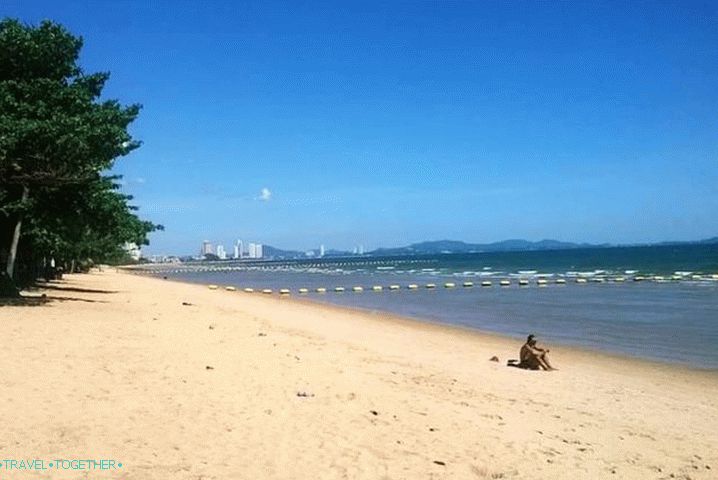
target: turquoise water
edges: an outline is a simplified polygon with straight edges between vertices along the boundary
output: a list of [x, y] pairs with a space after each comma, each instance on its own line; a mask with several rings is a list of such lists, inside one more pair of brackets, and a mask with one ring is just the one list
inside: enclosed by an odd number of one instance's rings
[[[638, 357], [708, 369], [718, 369], [718, 282], [709, 276], [718, 272], [718, 246], [641, 247], [555, 251], [512, 252], [385, 258], [366, 258], [246, 264], [220, 264], [236, 270], [220, 272], [201, 272], [158, 270], [160, 274], [187, 281], [263, 289], [289, 288], [296, 295], [299, 288], [311, 289], [306, 297], [315, 301], [388, 312], [425, 320], [462, 326], [514, 336], [519, 340], [529, 332], [539, 335], [544, 343], [575, 345]], [[400, 284], [401, 290], [376, 292], [370, 290], [373, 285], [386, 286]], [[652, 280], [634, 281], [635, 276], [672, 278], [679, 271], [675, 281]], [[412, 282], [421, 286], [416, 292], [405, 288]], [[511, 286], [499, 287], [500, 279], [510, 279]], [[335, 286], [346, 287], [345, 293], [330, 292]], [[456, 283], [456, 288], [441, 288], [446, 281]], [[529, 286], [518, 286], [518, 279], [529, 279]], [[329, 288], [329, 292], [322, 294], [313, 291], [318, 287]], [[469, 280], [476, 286], [467, 289], [460, 285]], [[547, 280], [545, 288], [537, 285], [538, 277]], [[356, 293], [350, 290], [355, 286], [363, 286], [364, 292]], [[425, 289], [426, 283], [436, 283], [437, 289]], [[492, 287], [479, 287], [486, 280], [492, 281]], [[621, 284], [611, 280], [619, 276], [626, 278]], [[576, 283], [576, 278], [585, 278], [587, 283]], [[566, 284], [555, 284], [556, 279], [564, 279]]]

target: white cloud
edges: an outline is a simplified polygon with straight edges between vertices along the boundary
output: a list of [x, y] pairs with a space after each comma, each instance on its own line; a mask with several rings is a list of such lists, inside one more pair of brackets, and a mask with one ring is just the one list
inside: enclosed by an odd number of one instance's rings
[[271, 199], [272, 193], [268, 188], [265, 187], [261, 189], [260, 196], [257, 198], [262, 201], [268, 201]]

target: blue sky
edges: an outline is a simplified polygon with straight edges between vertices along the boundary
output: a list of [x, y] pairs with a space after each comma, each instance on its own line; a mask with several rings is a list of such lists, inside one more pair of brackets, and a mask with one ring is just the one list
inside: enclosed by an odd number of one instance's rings
[[703, 238], [718, 234], [718, 2], [671, 2], [317, 2], [55, 1], [5, 0], [0, 12], [33, 24], [49, 17], [85, 38], [81, 62], [86, 71], [111, 71], [106, 97], [144, 105], [132, 132], [145, 145], [116, 164], [143, 217], [165, 225], [166, 231], [152, 235], [148, 253], [196, 253], [203, 239], [229, 246], [236, 237], [285, 248], [337, 248], [397, 246], [428, 239], [457, 239], [479, 243], [513, 238], [622, 243]]

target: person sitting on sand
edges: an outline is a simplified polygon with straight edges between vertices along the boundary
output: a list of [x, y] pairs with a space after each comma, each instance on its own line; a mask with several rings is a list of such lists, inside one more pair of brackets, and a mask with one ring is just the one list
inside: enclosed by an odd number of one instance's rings
[[519, 367], [535, 370], [541, 369], [546, 370], [556, 370], [550, 363], [547, 355], [550, 350], [537, 347], [535, 336], [532, 334], [527, 337], [526, 343], [521, 347], [520, 354], [520, 360]]

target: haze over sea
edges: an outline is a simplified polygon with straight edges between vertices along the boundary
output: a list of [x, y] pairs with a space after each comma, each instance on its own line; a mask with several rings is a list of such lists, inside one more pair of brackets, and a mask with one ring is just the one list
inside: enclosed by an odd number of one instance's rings
[[[564, 344], [706, 369], [718, 369], [718, 281], [711, 276], [718, 273], [718, 245], [681, 245], [662, 246], [599, 248], [550, 251], [501, 252], [403, 257], [367, 257], [276, 262], [218, 262], [211, 265], [199, 264], [189, 267], [158, 267], [157, 274], [185, 281], [259, 290], [287, 288], [296, 296], [299, 288], [309, 288], [306, 298], [316, 301], [391, 313], [423, 320], [478, 329], [521, 338], [529, 333], [535, 333], [547, 344]], [[224, 271], [187, 271], [185, 269], [232, 268]], [[500, 279], [509, 279], [512, 285], [499, 287]], [[346, 287], [345, 293], [332, 292], [336, 286]], [[519, 286], [519, 279], [530, 279], [528, 286]], [[373, 285], [384, 286], [381, 292], [370, 291]], [[401, 289], [393, 291], [386, 289], [390, 285], [400, 285]], [[545, 287], [536, 285], [539, 278], [547, 280]], [[446, 282], [456, 283], [456, 288], [443, 288]], [[485, 280], [493, 282], [491, 287], [480, 287]], [[354, 286], [363, 286], [363, 292], [352, 292]], [[318, 287], [327, 287], [327, 293], [316, 293]], [[409, 284], [418, 284], [418, 290], [408, 290]], [[463, 282], [474, 282], [474, 287], [463, 287]], [[436, 289], [426, 289], [428, 283], [436, 283]], [[585, 278], [587, 283], [576, 283], [577, 278]], [[564, 279], [566, 284], [555, 284], [556, 279]], [[615, 282], [616, 277], [623, 277], [625, 282]]]

